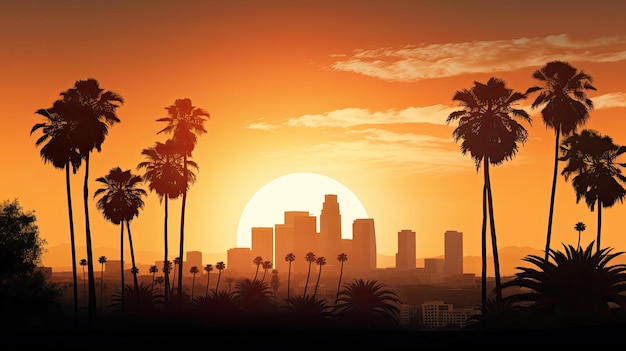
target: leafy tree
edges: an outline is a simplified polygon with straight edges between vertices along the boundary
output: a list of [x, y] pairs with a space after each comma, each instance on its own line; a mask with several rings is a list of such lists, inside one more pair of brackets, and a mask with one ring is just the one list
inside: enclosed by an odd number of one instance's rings
[[561, 136], [568, 136], [589, 119], [589, 111], [593, 108], [593, 104], [586, 94], [587, 90], [597, 90], [592, 84], [592, 77], [584, 72], [577, 69], [567, 62], [561, 61], [550, 61], [531, 75], [543, 85], [532, 87], [526, 93], [539, 92], [532, 104], [532, 108], [538, 108], [543, 106], [541, 113], [545, 125], [555, 131], [554, 165], [548, 222], [545, 252], [545, 260], [549, 259], [551, 235], [557, 177], [560, 140]]
[[[162, 133], [173, 134], [172, 139], [178, 151], [183, 154], [184, 175], [183, 180], [188, 180], [188, 168], [187, 159], [191, 157], [196, 145], [198, 136], [207, 132], [204, 126], [204, 122], [210, 118], [210, 114], [204, 109], [194, 106], [189, 98], [176, 99], [173, 104], [165, 108], [168, 116], [157, 119], [158, 122], [166, 122], [168, 125], [156, 134]], [[180, 235], [179, 256], [182, 257], [184, 253], [184, 235], [185, 213], [188, 185], [183, 186], [180, 227]], [[182, 277], [183, 267], [182, 262], [179, 268], [178, 295], [181, 296], [182, 290]]]
[[385, 284], [381, 283], [376, 280], [370, 280], [356, 279], [353, 281], [344, 285], [344, 289], [340, 292], [340, 296], [334, 310], [336, 317], [344, 324], [351, 327], [369, 329], [374, 329], [394, 327], [399, 326], [398, 317], [399, 310], [398, 306], [401, 302], [396, 293], [386, 288]]
[[55, 323], [57, 318], [61, 315], [59, 299], [63, 292], [56, 283], [47, 282], [43, 273], [37, 269], [44, 251], [45, 240], [40, 237], [35, 215], [33, 211], [25, 211], [17, 199], [11, 201], [7, 200], [0, 203], [0, 314], [6, 322], [3, 326], [4, 331], [14, 328], [41, 328], [44, 323]]
[[308, 329], [313, 328], [326, 327], [330, 326], [333, 319], [332, 306], [327, 305], [326, 300], [317, 298], [313, 295], [305, 296], [298, 295], [291, 298], [289, 298], [286, 305], [281, 307], [282, 316], [284, 317], [287, 322], [287, 326]]
[[528, 112], [514, 107], [528, 95], [507, 88], [503, 80], [491, 77], [486, 84], [475, 81], [473, 88], [456, 91], [452, 100], [459, 102], [462, 109], [451, 113], [447, 118], [446, 123], [458, 120], [458, 125], [453, 132], [454, 141], [462, 140], [461, 147], [462, 154], [470, 153], [478, 172], [482, 162], [484, 179], [483, 194], [482, 249], [482, 303], [486, 305], [486, 218], [488, 213], [490, 225], [492, 248], [494, 263], [496, 290], [496, 302], [501, 301], [501, 286], [494, 214], [489, 165], [500, 165], [505, 161], [513, 158], [518, 151], [519, 143], [523, 143], [527, 140], [528, 132], [516, 119], [531, 123], [531, 119]]
[[240, 308], [253, 318], [265, 315], [271, 310], [273, 302], [271, 289], [267, 283], [258, 280], [242, 279], [237, 282], [233, 294], [236, 302]]
[[44, 122], [35, 124], [30, 131], [31, 136], [36, 131], [41, 130], [42, 134], [35, 142], [35, 146], [41, 146], [40, 155], [45, 164], [49, 162], [56, 168], [65, 170], [65, 180], [69, 222], [70, 242], [73, 285], [74, 317], [76, 323], [78, 320], [78, 291], [75, 241], [75, 237], [72, 202], [70, 176], [70, 166], [74, 175], [82, 162], [81, 156], [73, 143], [75, 138], [73, 134], [74, 129], [76, 123], [62, 117], [59, 113], [53, 112], [49, 109], [40, 109], [35, 112], [45, 118]]
[[597, 204], [597, 216], [598, 220], [596, 244], [599, 251], [600, 249], [602, 214], [602, 208], [612, 207], [617, 201], [622, 202], [626, 196], [626, 190], [622, 184], [626, 184], [626, 177], [622, 175], [620, 167], [625, 167], [626, 163], [618, 163], [617, 158], [626, 151], [626, 147], [614, 144], [611, 137], [602, 135], [594, 130], [585, 129], [580, 134], [574, 133], [563, 141], [561, 148], [563, 155], [559, 160], [568, 161], [561, 173], [567, 180], [571, 174], [576, 174], [572, 179], [572, 184], [576, 193], [576, 202], [583, 198], [592, 212]]

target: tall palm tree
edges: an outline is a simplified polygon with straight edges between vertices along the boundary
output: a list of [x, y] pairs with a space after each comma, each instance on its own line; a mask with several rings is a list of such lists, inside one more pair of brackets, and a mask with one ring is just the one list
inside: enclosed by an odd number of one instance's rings
[[151, 265], [149, 269], [149, 271], [152, 275], [152, 280], [151, 287], [153, 290], [154, 286], [155, 280], [155, 275], [159, 270], [157, 266], [155, 265]]
[[[144, 169], [143, 179], [148, 182], [149, 190], [157, 193], [160, 202], [164, 202], [164, 261], [167, 261], [169, 256], [168, 245], [168, 209], [169, 199], [175, 199], [182, 195], [184, 187], [191, 183], [195, 182], [196, 176], [190, 169], [197, 169], [197, 164], [189, 159], [186, 164], [188, 168], [187, 175], [187, 182], [185, 182], [184, 159], [182, 154], [178, 152], [173, 140], [169, 139], [165, 143], [157, 142], [153, 147], [142, 150], [145, 161], [140, 162], [137, 166], [137, 170]], [[170, 289], [169, 282], [169, 271], [165, 271], [165, 289], [164, 302], [167, 309]]]
[[207, 277], [206, 290], [205, 295], [208, 295], [209, 289], [210, 278], [210, 274], [213, 269], [213, 268], [212, 264], [207, 264], [206, 266], [205, 264], [204, 271], [208, 272], [207, 273]]
[[575, 225], [574, 229], [578, 232], [578, 239], [577, 250], [580, 249], [580, 245], [581, 233], [586, 230], [586, 226], [585, 223], [581, 222], [577, 222]]
[[261, 281], [264, 281], [265, 277], [266, 277], [267, 271], [273, 267], [271, 261], [264, 261], [262, 265], [264, 271], [263, 276]]
[[48, 109], [40, 109], [35, 112], [45, 118], [44, 122], [35, 124], [30, 131], [31, 136], [36, 131], [41, 129], [42, 135], [35, 141], [35, 146], [41, 146], [40, 155], [45, 164], [49, 162], [56, 168], [65, 170], [65, 180], [69, 222], [71, 255], [73, 286], [74, 318], [76, 323], [78, 320], [78, 294], [75, 240], [70, 178], [70, 165], [74, 175], [80, 166], [82, 161], [81, 155], [73, 144], [73, 131], [76, 123], [64, 118], [59, 114]]
[[287, 297], [287, 301], [289, 301], [290, 295], [290, 288], [291, 274], [292, 262], [295, 261], [296, 256], [292, 253], [288, 253], [285, 257], [285, 261], [289, 262], [288, 263], [288, 278]]
[[181, 258], [179, 257], [175, 257], [173, 261], [174, 267], [173, 279], [172, 286], [172, 291], [169, 293], [173, 295], [173, 292], [176, 284], [176, 272], [178, 271], [177, 267], [179, 267], [181, 262]]
[[87, 259], [81, 259], [79, 264], [82, 268], [83, 274], [83, 291], [84, 299], [87, 303], [87, 288], [86, 283], [85, 268], [88, 264], [88, 263]]
[[541, 111], [544, 124], [555, 131], [554, 165], [545, 250], [545, 260], [549, 259], [553, 215], [557, 177], [560, 140], [561, 136], [568, 136], [589, 119], [589, 110], [593, 109], [593, 104], [586, 94], [587, 90], [597, 90], [592, 84], [592, 76], [578, 70], [567, 62], [561, 61], [551, 61], [533, 73], [533, 77], [542, 83], [542, 86], [531, 87], [526, 93], [540, 92], [532, 104], [532, 108], [538, 108], [544, 106]]
[[321, 279], [322, 266], [327, 264], [325, 257], [321, 256], [316, 259], [316, 264], [319, 266], [318, 275], [314, 291], [313, 296], [314, 299], [317, 295], [317, 292], [319, 287], [320, 277]]
[[195, 277], [199, 270], [197, 266], [193, 266], [190, 268], [190, 272], [192, 275], [192, 279], [191, 296], [191, 300], [193, 300], [195, 284]]
[[72, 88], [60, 93], [61, 99], [55, 102], [50, 112], [57, 113], [74, 125], [74, 136], [72, 145], [76, 147], [84, 162], [85, 170], [83, 189], [83, 196], [85, 220], [89, 286], [88, 323], [88, 328], [92, 329], [95, 325], [97, 318], [93, 252], [89, 216], [89, 174], [90, 154], [94, 149], [99, 152], [111, 126], [121, 121], [116, 114], [116, 110], [123, 103], [123, 99], [119, 94], [101, 88], [98, 81], [92, 78], [76, 81]]
[[[207, 132], [204, 126], [204, 122], [210, 118], [210, 114], [204, 109], [194, 106], [189, 98], [184, 98], [180, 99], [176, 99], [173, 104], [165, 108], [168, 116], [157, 119], [158, 122], [166, 122], [168, 125], [156, 134], [163, 133], [173, 134], [172, 140], [183, 155], [184, 175], [183, 179], [187, 180], [187, 159], [191, 156], [197, 142], [197, 136]], [[180, 229], [180, 238], [179, 255], [182, 257], [184, 253], [184, 234], [185, 212], [188, 186], [183, 187], [181, 212]], [[182, 272], [183, 268], [181, 263], [179, 270], [179, 278], [178, 287], [179, 303], [183, 301], [180, 298], [182, 291]]]
[[[217, 282], [215, 290], [216, 295], [218, 293], [218, 289], [221, 277], [223, 271], [226, 267], [225, 263], [223, 261], [219, 261], [216, 265], [216, 269], [218, 270], [218, 275]], [[229, 285], [229, 289], [230, 291], [230, 287]]]
[[164, 260], [163, 264], [164, 282], [166, 291], [164, 295], [164, 301], [166, 309], [167, 307], [167, 299], [168, 293], [167, 289], [169, 289], [169, 285], [170, 285], [168, 281], [169, 277], [169, 273], [172, 269], [172, 262], [168, 260]]
[[336, 294], [335, 305], [336, 305], [339, 295], [341, 285], [342, 277], [343, 273], [344, 263], [348, 259], [347, 254], [343, 253], [339, 253], [341, 254], [338, 254], [337, 259], [340, 263], [341, 261], [340, 270], [340, 274], [338, 282], [337, 292]]
[[626, 190], [622, 184], [626, 184], [626, 178], [619, 167], [625, 167], [626, 163], [618, 163], [616, 159], [626, 151], [626, 146], [615, 145], [611, 137], [602, 135], [594, 130], [585, 129], [580, 134], [574, 133], [563, 141], [561, 148], [563, 155], [559, 160], [568, 161], [561, 173], [567, 180], [571, 174], [577, 174], [572, 179], [572, 184], [576, 193], [577, 204], [582, 197], [592, 212], [597, 204], [597, 229], [596, 248], [598, 252], [601, 247], [600, 241], [601, 237], [602, 209], [612, 207], [617, 201], [622, 202], [626, 196]]
[[312, 263], [316, 261], [316, 256], [313, 252], [309, 252], [305, 255], [305, 259], [308, 263], [308, 270], [306, 282], [305, 284], [303, 296], [306, 297], [306, 294], [310, 277]]
[[102, 311], [103, 301], [103, 296], [104, 278], [103, 279], [104, 272], [104, 268], [105, 264], [107, 261], [107, 257], [105, 256], [100, 256], [98, 260], [98, 261], [101, 265], [101, 284], [100, 305], [101, 313]]
[[[143, 181], [142, 177], [131, 173], [130, 170], [122, 171], [121, 167], [115, 167], [110, 170], [108, 174], [102, 177], [98, 177], [96, 181], [104, 185], [95, 191], [94, 198], [97, 198], [97, 208], [102, 211], [103, 216], [108, 220], [115, 224], [119, 224], [122, 228], [126, 224], [130, 249], [132, 266], [131, 269], [136, 268], [134, 249], [130, 227], [130, 222], [134, 218], [139, 215], [139, 210], [144, 207], [143, 197], [147, 195], [147, 191], [137, 186]], [[120, 251], [122, 266], [124, 261], [123, 248], [123, 236], [122, 234]], [[138, 289], [138, 284], [137, 273], [133, 274], [134, 287]], [[124, 289], [122, 285], [122, 292]]]
[[451, 113], [447, 118], [447, 124], [458, 119], [458, 126], [453, 132], [454, 141], [462, 140], [461, 147], [462, 154], [470, 153], [478, 172], [482, 162], [484, 179], [483, 194], [482, 248], [482, 302], [485, 307], [487, 300], [486, 291], [486, 219], [488, 214], [489, 219], [494, 265], [496, 289], [496, 301], [501, 301], [501, 286], [498, 254], [489, 167], [490, 164], [495, 166], [513, 158], [518, 150], [518, 144], [527, 141], [528, 131], [515, 118], [531, 123], [531, 119], [528, 113], [522, 109], [518, 109], [514, 106], [528, 96], [508, 88], [503, 80], [491, 77], [486, 84], [475, 81], [472, 88], [458, 91], [453, 95], [453, 100], [459, 102], [462, 109]]
[[256, 266], [256, 270], [255, 275], [253, 280], [257, 281], [256, 280], [258, 275], [259, 268], [263, 265], [263, 258], [260, 256], [258, 256], [253, 259], [253, 262]]

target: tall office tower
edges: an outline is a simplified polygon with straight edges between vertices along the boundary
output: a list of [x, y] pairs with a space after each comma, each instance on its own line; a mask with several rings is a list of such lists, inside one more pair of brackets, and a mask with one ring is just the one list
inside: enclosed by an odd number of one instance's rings
[[192, 274], [190, 270], [192, 266], [196, 266], [200, 272], [201, 273], [203, 272], [202, 259], [202, 253], [199, 251], [190, 251], [186, 252], [186, 257], [185, 268], [183, 274], [191, 276]]
[[293, 219], [294, 245], [294, 253], [296, 256], [296, 260], [292, 264], [292, 272], [299, 273], [307, 273], [309, 265], [306, 259], [306, 254], [310, 252], [314, 253], [316, 257], [319, 257], [319, 240], [317, 230], [317, 217], [308, 214], [304, 215], [296, 216]]
[[266, 261], [270, 261], [274, 268], [274, 232], [273, 227], [252, 227], [251, 230], [251, 253], [253, 261], [258, 255], [262, 257], [264, 262]]
[[284, 224], [293, 225], [294, 223], [294, 218], [300, 216], [308, 216], [310, 215], [308, 211], [285, 211], [284, 214]]
[[444, 274], [447, 276], [452, 275], [463, 274], [463, 245], [462, 232], [452, 231], [454, 230], [449, 230], [444, 233]]
[[290, 253], [294, 253], [294, 232], [292, 224], [275, 224], [274, 228], [275, 238], [275, 258], [274, 267], [280, 272], [278, 273], [288, 272], [288, 263], [284, 258]]
[[331, 194], [326, 194], [320, 215], [319, 252], [318, 256], [325, 256], [328, 266], [333, 266], [339, 263], [335, 259], [341, 252], [342, 233], [341, 232], [341, 218], [339, 204], [337, 201], [337, 195]]
[[352, 254], [353, 258], [348, 258], [354, 262], [354, 268], [358, 270], [372, 270], [376, 269], [376, 243], [374, 219], [370, 218], [365, 219], [355, 219], [353, 222], [353, 241]]
[[398, 232], [398, 250], [396, 256], [396, 268], [401, 269], [416, 269], [416, 232], [409, 230], [405, 229]]
[[227, 250], [227, 256], [226, 269], [237, 274], [240, 273], [250, 273], [255, 271], [256, 267], [253, 263], [253, 259], [251, 253], [251, 248], [240, 248], [236, 247]]

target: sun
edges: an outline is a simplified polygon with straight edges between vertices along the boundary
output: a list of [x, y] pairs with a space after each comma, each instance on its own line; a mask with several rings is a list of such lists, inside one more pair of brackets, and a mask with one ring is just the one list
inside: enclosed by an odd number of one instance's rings
[[303, 172], [288, 174], [277, 178], [267, 183], [256, 192], [247, 203], [240, 217], [237, 234], [237, 247], [251, 248], [251, 227], [272, 227], [276, 224], [284, 223], [284, 211], [306, 211], [317, 217], [317, 228], [319, 232], [319, 218], [326, 193], [337, 195], [341, 217], [341, 223], [342, 239], [352, 239], [352, 224], [355, 219], [369, 218], [363, 205], [355, 194], [347, 187], [335, 179], [316, 173]]

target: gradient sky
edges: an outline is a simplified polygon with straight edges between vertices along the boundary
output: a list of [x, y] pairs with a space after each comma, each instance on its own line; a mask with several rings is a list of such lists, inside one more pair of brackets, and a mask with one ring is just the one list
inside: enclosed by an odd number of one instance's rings
[[[360, 200], [376, 225], [378, 253], [393, 255], [397, 252], [397, 232], [405, 228], [417, 232], [417, 257], [443, 255], [443, 233], [447, 230], [463, 231], [465, 255], [480, 255], [482, 173], [477, 172], [471, 157], [462, 155], [452, 137], [453, 125], [445, 125], [446, 116], [459, 107], [451, 100], [454, 92], [495, 77], [505, 80], [508, 87], [522, 92], [538, 83], [531, 74], [551, 60], [563, 60], [591, 75], [597, 91], [588, 94], [596, 106], [585, 126], [611, 136], [617, 144], [626, 144], [626, 28], [623, 21], [626, 5], [623, 1], [426, 1], [129, 1], [25, 0], [0, 3], [0, 48], [2, 56], [0, 89], [5, 124], [0, 130], [2, 155], [0, 193], [4, 199], [18, 198], [24, 209], [35, 210], [41, 234], [50, 246], [69, 243], [64, 172], [42, 162], [30, 127], [42, 121], [35, 111], [49, 106], [78, 79], [96, 78], [103, 88], [122, 94], [126, 102], [117, 110], [121, 123], [112, 126], [100, 152], [92, 154], [89, 177], [93, 180], [117, 166], [136, 172], [142, 150], [167, 137], [156, 134], [164, 125], [156, 121], [177, 98], [187, 97], [212, 114], [205, 134], [200, 136], [193, 158], [201, 168], [188, 196], [185, 249], [215, 254], [236, 246], [239, 217], [254, 192], [273, 179], [292, 172], [314, 172], [329, 176], [347, 186]], [[530, 110], [531, 98], [525, 102], [533, 120], [528, 139], [514, 159], [491, 169], [498, 245], [544, 248], [553, 168], [554, 132], [545, 128], [538, 110]], [[561, 249], [561, 243], [577, 244], [576, 221], [588, 224], [581, 238], [584, 244], [595, 238], [596, 217], [583, 202], [576, 204], [573, 188], [560, 177], [556, 192], [552, 247]], [[163, 252], [163, 208], [152, 192], [138, 218], [131, 222], [135, 250]], [[619, 204], [603, 211], [603, 245], [626, 251], [623, 221], [626, 206]], [[94, 254], [98, 258], [98, 247], [119, 247], [119, 227], [105, 221], [92, 202], [90, 208]], [[84, 245], [82, 169], [72, 178], [77, 245]], [[170, 202], [170, 253], [177, 255], [180, 200]], [[91, 196], [99, 185], [94, 180], [90, 185]]]

